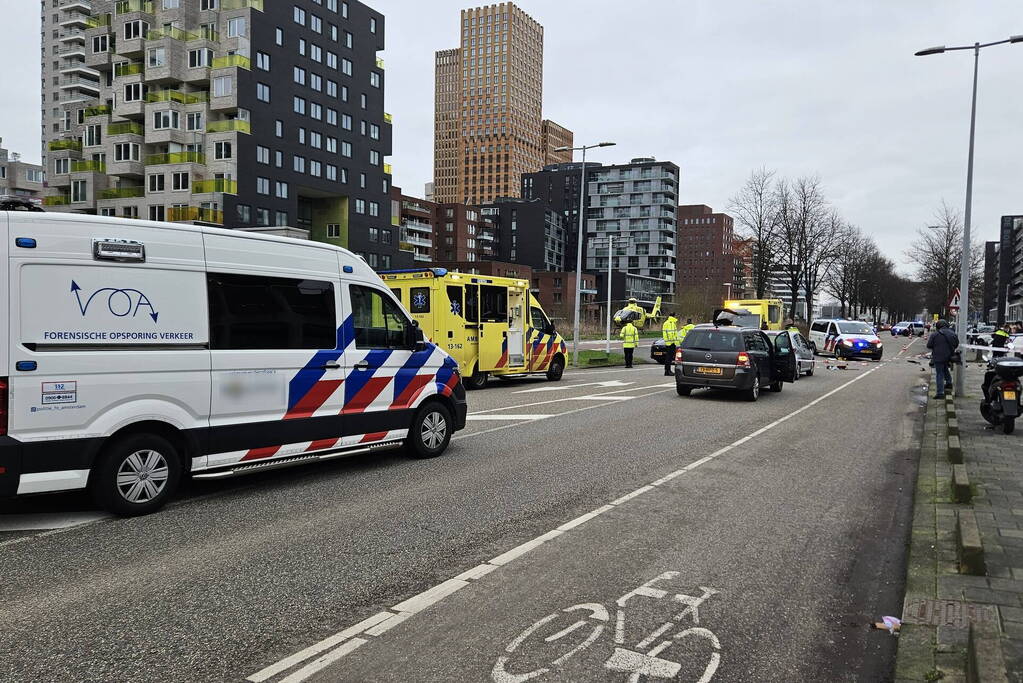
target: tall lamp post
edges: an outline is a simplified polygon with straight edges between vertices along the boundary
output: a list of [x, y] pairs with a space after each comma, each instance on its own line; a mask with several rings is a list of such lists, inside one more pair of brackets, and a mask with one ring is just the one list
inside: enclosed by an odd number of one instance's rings
[[607, 240], [608, 252], [607, 287], [606, 333], [605, 348], [605, 352], [610, 354], [611, 344], [612, 298], [612, 280], [616, 257], [615, 252], [615, 242], [617, 238], [619, 249], [628, 244], [631, 245], [631, 236], [624, 235], [620, 235], [616, 238], [615, 233], [609, 232], [605, 236]]
[[596, 144], [573, 147], [563, 146], [557, 148], [553, 151], [582, 151], [581, 168], [579, 212], [577, 243], [576, 283], [575, 290], [573, 341], [573, 366], [578, 368], [578, 360], [581, 308], [582, 266], [584, 223], [584, 209], [586, 192], [585, 159], [587, 150], [592, 148], [615, 146], [615, 142], [601, 142]]
[[[925, 56], [953, 51], [973, 50], [974, 56], [974, 67], [966, 192], [966, 200], [961, 261], [960, 296], [960, 306], [957, 323], [957, 334], [961, 340], [966, 339], [969, 310], [969, 281], [971, 268], [970, 243], [972, 204], [975, 130], [977, 99], [977, 85], [979, 66], [979, 55], [982, 48], [1005, 44], [1023, 43], [1023, 35], [1015, 35], [1007, 39], [982, 44], [978, 42], [971, 46], [957, 46], [953, 47], [939, 46], [917, 51], [914, 56]], [[961, 364], [956, 366], [955, 395], [960, 397], [964, 396], [964, 366]]]

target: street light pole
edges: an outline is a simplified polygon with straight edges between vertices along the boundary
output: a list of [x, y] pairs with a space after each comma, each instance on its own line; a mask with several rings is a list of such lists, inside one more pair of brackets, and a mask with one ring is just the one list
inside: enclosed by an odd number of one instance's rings
[[578, 224], [576, 276], [573, 336], [573, 366], [578, 368], [578, 360], [580, 329], [581, 305], [582, 268], [584, 225], [585, 187], [586, 183], [585, 168], [585, 156], [588, 149], [611, 146], [616, 144], [612, 142], [603, 142], [596, 144], [577, 147], [558, 146], [554, 151], [582, 151], [582, 164], [579, 191], [580, 195]]
[[[969, 310], [969, 285], [971, 266], [971, 231], [973, 176], [979, 60], [980, 49], [996, 45], [1023, 42], [1023, 35], [1016, 35], [1004, 40], [983, 44], [976, 42], [971, 46], [947, 47], [943, 46], [917, 51], [916, 56], [924, 56], [952, 51], [973, 50], [975, 59], [973, 81], [967, 176], [966, 201], [964, 220], [963, 240], [961, 252], [960, 307], [958, 312], [957, 331], [960, 340], [966, 340]], [[963, 363], [956, 366], [955, 387], [955, 396], [960, 397], [965, 395], [964, 383], [965, 369]]]
[[612, 276], [614, 253], [614, 235], [608, 232], [609, 247], [608, 255], [607, 300], [606, 331], [606, 341], [605, 352], [610, 355], [611, 345], [611, 320], [612, 314], [611, 310], [612, 304]]

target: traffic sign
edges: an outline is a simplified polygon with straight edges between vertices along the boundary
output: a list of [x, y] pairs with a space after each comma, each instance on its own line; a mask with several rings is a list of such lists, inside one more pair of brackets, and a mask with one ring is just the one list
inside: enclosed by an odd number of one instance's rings
[[951, 310], [959, 311], [958, 310], [960, 307], [960, 289], [956, 288], [952, 294], [947, 306]]

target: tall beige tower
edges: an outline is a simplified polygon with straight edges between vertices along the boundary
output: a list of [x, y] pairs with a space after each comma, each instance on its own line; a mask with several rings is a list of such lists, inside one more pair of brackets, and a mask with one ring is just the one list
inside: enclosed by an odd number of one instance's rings
[[435, 198], [438, 202], [486, 203], [502, 196], [519, 197], [520, 174], [539, 170], [543, 164], [542, 125], [543, 27], [514, 4], [507, 2], [461, 11], [461, 48], [438, 52], [436, 61]]

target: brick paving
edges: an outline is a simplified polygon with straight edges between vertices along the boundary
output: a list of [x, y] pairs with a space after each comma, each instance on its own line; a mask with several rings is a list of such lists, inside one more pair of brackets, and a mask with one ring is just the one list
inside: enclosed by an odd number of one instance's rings
[[[1004, 659], [1005, 671], [1010, 682], [1023, 683], [1023, 423], [1012, 436], [991, 429], [979, 414], [979, 396], [984, 366], [976, 365], [967, 368], [967, 396], [957, 399], [955, 407], [964, 462], [973, 494], [971, 503], [957, 505], [952, 498], [952, 467], [947, 456], [947, 424], [945, 402], [930, 398], [922, 436], [920, 469], [914, 506], [913, 529], [908, 567], [905, 623], [900, 640], [896, 676], [899, 681], [943, 680], [954, 681], [966, 680], [969, 621], [994, 627]], [[986, 571], [984, 576], [961, 575], [957, 552], [957, 514], [973, 510], [979, 530]], [[946, 601], [957, 615], [967, 614], [971, 617], [946, 621], [946, 625], [913, 622], [913, 615], [928, 612], [919, 606], [929, 600]]]

